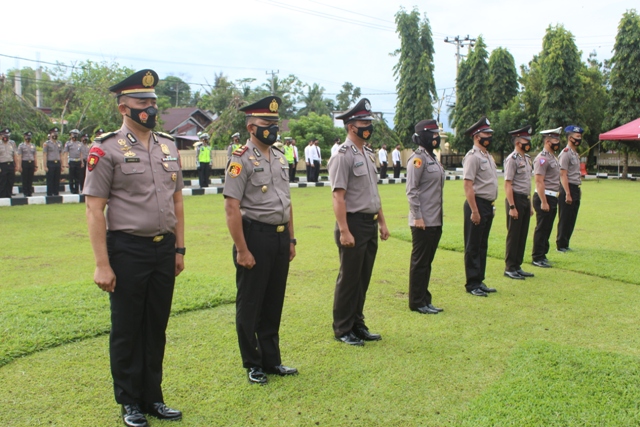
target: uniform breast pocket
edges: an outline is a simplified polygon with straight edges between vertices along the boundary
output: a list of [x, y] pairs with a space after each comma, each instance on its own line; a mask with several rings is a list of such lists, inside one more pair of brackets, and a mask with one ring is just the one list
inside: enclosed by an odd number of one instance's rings
[[367, 169], [366, 164], [365, 166], [364, 161], [359, 161], [355, 163], [354, 162], [353, 170], [353, 174], [357, 177], [362, 177], [366, 176], [368, 172]]
[[251, 175], [250, 180], [250, 181], [252, 185], [257, 187], [261, 187], [270, 183], [270, 176], [269, 174], [262, 171], [260, 172], [255, 172]]
[[427, 168], [426, 168], [428, 172], [433, 173], [437, 172], [439, 169], [440, 168], [436, 165], [429, 165], [431, 166], [427, 166]]
[[131, 194], [144, 194], [149, 191], [149, 184], [147, 179], [145, 179], [146, 166], [144, 164], [136, 163], [122, 163], [120, 167], [121, 174], [118, 180], [120, 182], [114, 182], [114, 186], [121, 187]]
[[571, 158], [570, 160], [570, 164], [575, 165], [577, 162], [578, 161], [574, 158]]
[[479, 170], [486, 171], [489, 167], [488, 163], [482, 163], [479, 168], [481, 169]]
[[283, 180], [288, 182], [289, 180], [289, 168], [287, 167], [282, 167], [281, 172], [281, 177]]
[[178, 163], [174, 161], [169, 161], [171, 162], [166, 162], [162, 163], [163, 168], [166, 172], [163, 181], [164, 185], [166, 189], [175, 189], [177, 179], [177, 175], [180, 170]]

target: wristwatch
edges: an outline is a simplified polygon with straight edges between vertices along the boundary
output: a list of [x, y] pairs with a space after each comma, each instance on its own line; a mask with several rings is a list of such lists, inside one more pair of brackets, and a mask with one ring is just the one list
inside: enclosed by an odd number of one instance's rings
[[180, 248], [176, 247], [175, 250], [175, 252], [184, 256], [186, 253], [186, 248], [184, 247]]
[[515, 205], [509, 205], [509, 209], [515, 209]]
[[293, 238], [295, 239], [291, 239], [290, 242], [291, 243], [295, 245], [293, 246], [297, 245], [297, 239]]

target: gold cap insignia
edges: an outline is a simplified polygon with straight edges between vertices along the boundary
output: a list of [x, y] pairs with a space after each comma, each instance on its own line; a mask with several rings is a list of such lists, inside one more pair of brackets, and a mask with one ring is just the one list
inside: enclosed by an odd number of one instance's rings
[[143, 78], [142, 77], [142, 82], [143, 86], [147, 87], [151, 87], [154, 86], [155, 80], [153, 76], [149, 70]]
[[278, 112], [279, 105], [275, 99], [273, 99], [270, 104], [269, 107], [270, 111], [274, 113]]

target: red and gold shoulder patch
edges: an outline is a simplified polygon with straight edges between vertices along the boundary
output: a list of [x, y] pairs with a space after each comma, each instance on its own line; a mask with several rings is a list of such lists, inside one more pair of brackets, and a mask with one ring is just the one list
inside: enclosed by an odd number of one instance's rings
[[232, 162], [231, 162], [228, 167], [227, 172], [230, 177], [234, 178], [239, 176], [242, 170], [242, 166], [240, 163]]
[[416, 158], [413, 160], [413, 164], [415, 168], [419, 168], [421, 167], [423, 163], [421, 159], [420, 158]]
[[87, 164], [88, 171], [91, 172], [95, 168], [99, 161], [100, 157], [98, 154], [94, 153], [90, 153], [88, 157]]
[[91, 148], [89, 153], [91, 154], [95, 154], [94, 153], [101, 157], [103, 157], [105, 156], [105, 152], [101, 149], [98, 147], [95, 146]]
[[249, 148], [245, 145], [243, 146], [238, 148], [234, 151], [233, 151], [232, 155], [237, 156], [242, 156], [248, 149]]

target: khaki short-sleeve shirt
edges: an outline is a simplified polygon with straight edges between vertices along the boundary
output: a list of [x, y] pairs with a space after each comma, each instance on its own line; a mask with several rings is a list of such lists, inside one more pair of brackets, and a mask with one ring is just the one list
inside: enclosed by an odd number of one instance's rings
[[476, 196], [489, 201], [496, 201], [498, 193], [498, 185], [497, 170], [495, 162], [490, 153], [483, 153], [477, 148], [472, 148], [465, 156], [463, 160], [463, 179], [472, 181], [474, 192]]
[[347, 213], [359, 213], [375, 214], [382, 208], [377, 186], [377, 172], [374, 153], [365, 147], [363, 152], [349, 138], [341, 145], [337, 152], [330, 160], [328, 166], [332, 190], [345, 189], [345, 201]]
[[47, 140], [43, 145], [43, 153], [46, 153], [47, 157], [47, 161], [61, 161], [61, 153], [63, 148], [61, 143], [58, 141]]
[[289, 164], [285, 157], [283, 152], [274, 147], [269, 148], [269, 159], [250, 141], [245, 145], [233, 151], [225, 173], [225, 182], [223, 195], [240, 201], [240, 209], [243, 217], [252, 220], [274, 225], [287, 224], [290, 219], [290, 210], [291, 206], [289, 182]]
[[82, 160], [82, 143], [78, 141], [70, 141], [65, 144], [63, 152], [69, 153], [69, 160]]
[[526, 154], [522, 156], [516, 150], [504, 159], [504, 180], [512, 182], [512, 189], [514, 193], [530, 196], [531, 190], [531, 184], [532, 168], [530, 156]]
[[10, 162], [14, 162], [14, 155], [17, 153], [17, 149], [14, 140], [9, 140], [6, 142], [0, 140], [0, 163]]
[[174, 141], [162, 134], [152, 133], [149, 142], [149, 150], [139, 141], [124, 124], [120, 130], [102, 136], [96, 140], [90, 150], [87, 165], [88, 170], [82, 194], [107, 199], [106, 219], [108, 231], [121, 231], [138, 236], [149, 237], [175, 231], [177, 221], [173, 199], [174, 193], [181, 191], [184, 185], [182, 176], [179, 153]]
[[407, 175], [406, 192], [410, 208], [409, 217], [409, 226], [415, 226], [415, 219], [423, 219], [426, 227], [442, 226], [443, 208], [443, 190], [445, 179], [445, 173], [444, 169], [435, 156], [433, 158], [423, 147], [419, 147], [409, 158], [406, 169]]
[[578, 153], [566, 146], [562, 151], [559, 156], [558, 160], [561, 170], [567, 170], [568, 176], [568, 181], [570, 184], [581, 185], [580, 160]]
[[22, 142], [18, 147], [18, 153], [23, 161], [34, 161], [36, 154], [36, 148], [34, 144], [30, 143]]
[[560, 168], [556, 156], [543, 149], [536, 157], [534, 161], [534, 175], [544, 175], [544, 184], [546, 190], [557, 192], [560, 188]]

